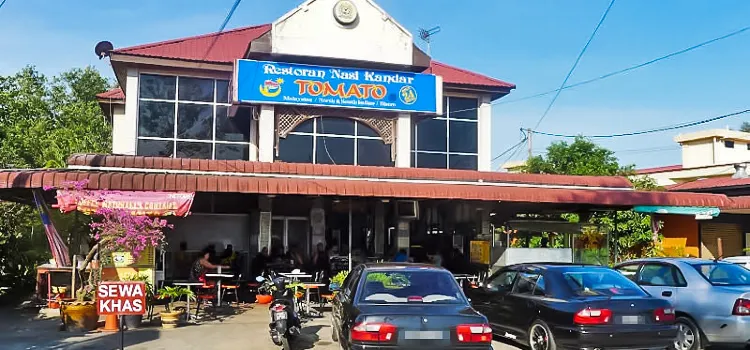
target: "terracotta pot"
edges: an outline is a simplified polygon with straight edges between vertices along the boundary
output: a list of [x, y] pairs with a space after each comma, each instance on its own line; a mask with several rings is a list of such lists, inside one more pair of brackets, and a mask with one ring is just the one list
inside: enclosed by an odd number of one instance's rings
[[64, 324], [66, 329], [69, 331], [91, 331], [96, 329], [98, 324], [99, 316], [97, 312], [96, 302], [90, 301], [76, 302], [62, 302], [60, 306]]
[[183, 311], [174, 311], [172, 312], [161, 312], [160, 315], [163, 329], [164, 328], [170, 329], [178, 327], [181, 322], [182, 318]]
[[268, 304], [272, 302], [273, 301], [273, 297], [271, 295], [267, 295], [257, 294], [256, 297], [256, 302], [259, 304]]

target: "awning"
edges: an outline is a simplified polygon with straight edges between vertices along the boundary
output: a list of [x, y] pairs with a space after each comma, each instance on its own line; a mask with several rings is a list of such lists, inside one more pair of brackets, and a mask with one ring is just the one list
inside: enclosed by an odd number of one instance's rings
[[617, 207], [627, 207], [640, 205], [720, 207], [732, 202], [725, 196], [717, 194], [700, 194], [673, 192], [639, 191], [614, 188], [608, 189], [596, 188], [588, 189], [578, 186], [553, 186], [488, 182], [469, 183], [461, 181], [431, 180], [418, 180], [322, 176], [306, 177], [253, 173], [229, 175], [213, 175], [209, 172], [191, 173], [187, 172], [173, 173], [168, 172], [112, 171], [80, 171], [65, 169], [22, 171], [0, 171], [0, 189], [41, 188], [45, 186], [60, 187], [72, 181], [88, 180], [87, 189], [98, 189], [132, 191], [197, 192], [220, 192], [286, 195], [299, 195], [423, 199], [466, 200], [542, 203], [583, 204]]
[[635, 206], [633, 210], [640, 213], [661, 214], [686, 215], [706, 217], [708, 216], [713, 217], [717, 217], [720, 213], [720, 209], [717, 207], [706, 207], [684, 206]]

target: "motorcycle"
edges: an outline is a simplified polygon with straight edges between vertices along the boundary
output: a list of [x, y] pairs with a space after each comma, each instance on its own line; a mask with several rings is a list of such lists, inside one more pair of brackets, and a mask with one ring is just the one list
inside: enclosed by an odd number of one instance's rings
[[300, 334], [301, 326], [301, 321], [295, 309], [294, 291], [286, 287], [287, 283], [284, 277], [280, 277], [270, 273], [267, 277], [260, 276], [256, 277], [256, 281], [260, 283], [259, 292], [268, 292], [273, 296], [273, 300], [269, 306], [271, 321], [269, 324], [269, 330], [272, 341], [275, 345], [280, 346], [285, 350], [291, 350], [291, 341]]

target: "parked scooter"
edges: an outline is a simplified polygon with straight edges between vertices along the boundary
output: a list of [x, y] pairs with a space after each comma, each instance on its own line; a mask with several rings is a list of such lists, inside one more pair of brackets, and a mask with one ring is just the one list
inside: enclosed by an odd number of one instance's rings
[[301, 326], [300, 320], [295, 310], [295, 303], [292, 289], [287, 289], [287, 284], [284, 277], [277, 276], [273, 273], [266, 277], [260, 276], [256, 277], [256, 281], [263, 284], [259, 287], [259, 291], [267, 291], [274, 297], [269, 307], [271, 319], [269, 326], [270, 335], [274, 344], [278, 346], [282, 346], [284, 350], [291, 350], [291, 344], [292, 339], [300, 334]]

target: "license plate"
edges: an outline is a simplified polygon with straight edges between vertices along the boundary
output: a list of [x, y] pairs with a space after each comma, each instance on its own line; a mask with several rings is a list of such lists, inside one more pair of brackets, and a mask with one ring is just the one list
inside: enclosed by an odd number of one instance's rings
[[621, 316], [621, 324], [639, 324], [643, 323], [642, 318], [641, 316]]
[[440, 331], [405, 331], [404, 338], [407, 339], [424, 339], [431, 340], [444, 339], [444, 332]]
[[277, 320], [287, 319], [287, 313], [285, 312], [278, 312], [274, 314], [274, 319]]

